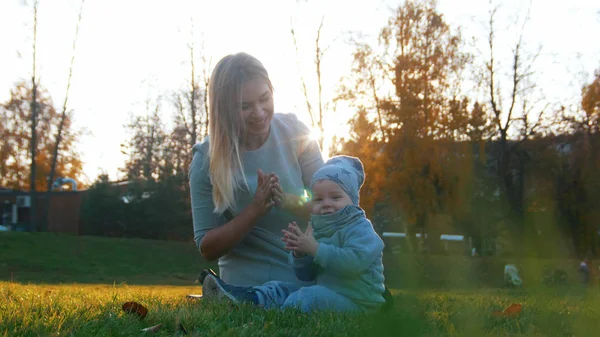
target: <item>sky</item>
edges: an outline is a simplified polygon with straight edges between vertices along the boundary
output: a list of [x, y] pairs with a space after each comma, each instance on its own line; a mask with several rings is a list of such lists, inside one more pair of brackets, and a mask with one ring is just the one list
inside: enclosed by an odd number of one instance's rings
[[[306, 79], [311, 99], [316, 100], [313, 60], [316, 31], [323, 17], [322, 44], [329, 47], [323, 59], [323, 91], [325, 101], [333, 97], [339, 78], [348, 73], [351, 65], [351, 48], [346, 41], [350, 32], [360, 32], [367, 41], [375, 41], [379, 31], [401, 1], [381, 0], [306, 0], [224, 0], [218, 1], [196, 0], [149, 1], [145, 0], [86, 0], [83, 5], [82, 19], [76, 47], [72, 81], [67, 108], [73, 111], [75, 128], [87, 131], [77, 145], [84, 164], [83, 183], [90, 183], [101, 173], [108, 173], [111, 179], [123, 178], [119, 171], [126, 159], [119, 146], [129, 139], [125, 127], [132, 115], [144, 114], [145, 101], [185, 87], [188, 82], [190, 67], [189, 43], [193, 41], [196, 49], [196, 66], [200, 64], [200, 49], [214, 65], [222, 56], [241, 51], [249, 52], [263, 62], [275, 87], [276, 112], [294, 112], [303, 122], [310, 122], [301, 88], [300, 76]], [[498, 6], [498, 54], [501, 66], [506, 66], [519, 28], [529, 8], [529, 18], [524, 33], [527, 49], [534, 51], [541, 46], [540, 55], [536, 62], [537, 79], [546, 100], [555, 102], [572, 100], [579, 95], [581, 86], [600, 65], [600, 43], [594, 42], [594, 36], [600, 36], [600, 3], [591, 0], [543, 1], [498, 0], [493, 3]], [[48, 89], [57, 108], [62, 110], [77, 18], [82, 1], [77, 0], [39, 0], [36, 72], [41, 84]], [[32, 73], [32, 0], [0, 0], [0, 103], [8, 100], [10, 89], [18, 80], [30, 78]], [[490, 2], [481, 0], [439, 0], [439, 10], [453, 27], [461, 27], [463, 37], [472, 43], [473, 53], [483, 53]], [[328, 131], [326, 143], [333, 133], [346, 134], [345, 122], [353, 111], [339, 111], [324, 120]], [[300, 52], [296, 53], [290, 32], [292, 23], [297, 35]], [[163, 103], [163, 120], [168, 121], [173, 115], [167, 103]]]

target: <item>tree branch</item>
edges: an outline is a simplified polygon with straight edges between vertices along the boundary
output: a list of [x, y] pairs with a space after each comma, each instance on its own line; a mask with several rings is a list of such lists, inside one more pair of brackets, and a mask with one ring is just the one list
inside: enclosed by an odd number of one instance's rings
[[495, 116], [495, 121], [502, 135], [504, 135], [505, 130], [504, 129], [501, 122], [501, 112], [498, 106], [495, 95], [495, 74], [494, 45], [494, 17], [497, 11], [497, 8], [495, 8], [490, 12], [488, 41], [490, 52], [490, 59], [487, 68], [489, 73], [490, 79], [489, 87], [490, 99], [490, 103], [492, 107], [492, 110]]
[[306, 84], [300, 68], [299, 50], [298, 48], [297, 41], [293, 24], [291, 17], [290, 20], [291, 32], [295, 49], [298, 69], [300, 73], [300, 78], [308, 112], [311, 119], [311, 123], [314, 128], [315, 125], [315, 120], [310, 102], [308, 95]]
[[51, 191], [51, 187], [54, 179], [55, 173], [58, 157], [58, 152], [62, 136], [64, 125], [67, 116], [67, 106], [69, 95], [73, 70], [74, 60], [75, 58], [76, 44], [79, 32], [84, 2], [86, 0], [82, 0], [78, 16], [72, 48], [72, 54], [69, 68], [67, 84], [61, 117], [56, 137], [52, 160], [50, 173], [49, 178], [47, 184], [47, 191]]

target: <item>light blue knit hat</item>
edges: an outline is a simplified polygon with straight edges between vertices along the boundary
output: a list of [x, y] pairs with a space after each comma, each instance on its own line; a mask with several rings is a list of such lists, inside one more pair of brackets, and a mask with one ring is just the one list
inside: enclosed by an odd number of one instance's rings
[[359, 206], [359, 191], [364, 182], [365, 177], [363, 164], [358, 158], [344, 155], [340, 155], [331, 158], [318, 170], [313, 174], [310, 185], [312, 187], [315, 182], [322, 180], [329, 180], [334, 182], [339, 185], [350, 198], [355, 206]]

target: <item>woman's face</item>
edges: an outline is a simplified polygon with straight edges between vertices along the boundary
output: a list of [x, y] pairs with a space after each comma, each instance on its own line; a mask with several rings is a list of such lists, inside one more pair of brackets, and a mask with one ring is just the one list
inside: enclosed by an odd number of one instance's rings
[[241, 92], [242, 96], [241, 111], [245, 123], [247, 135], [256, 136], [267, 136], [269, 132], [269, 126], [274, 113], [273, 94], [267, 81], [263, 79], [253, 79], [243, 83]]

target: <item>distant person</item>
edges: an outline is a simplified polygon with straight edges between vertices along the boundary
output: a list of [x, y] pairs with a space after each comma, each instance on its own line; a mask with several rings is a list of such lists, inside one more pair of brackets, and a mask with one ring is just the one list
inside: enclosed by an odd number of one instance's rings
[[505, 285], [509, 287], [521, 287], [522, 285], [522, 280], [520, 276], [519, 277], [519, 272], [517, 268], [514, 264], [506, 264], [504, 270], [504, 277]]
[[585, 285], [589, 285], [591, 280], [591, 275], [592, 269], [590, 264], [590, 260], [587, 255], [581, 263], [580, 261], [579, 271], [581, 278], [582, 283]]
[[293, 285], [288, 282], [274, 281], [256, 287], [235, 287], [214, 275], [210, 274], [203, 280], [203, 294], [207, 299], [229, 299], [237, 303], [247, 302], [266, 308], [283, 308], [296, 307], [305, 312], [316, 310], [331, 310], [341, 312], [361, 312], [381, 308], [386, 301], [383, 295], [385, 291], [382, 259], [384, 244], [359, 206], [359, 190], [364, 181], [364, 167], [358, 158], [346, 156], [336, 156], [326, 162], [324, 166], [315, 173], [311, 180], [312, 200], [311, 224], [306, 231], [302, 232], [295, 222], [289, 224], [288, 229], [283, 231], [284, 235], [285, 248], [290, 250], [289, 262], [297, 277], [303, 281], [316, 281], [316, 285], [302, 287]]

